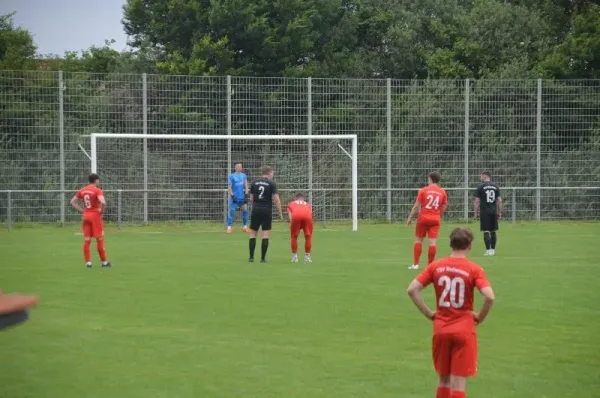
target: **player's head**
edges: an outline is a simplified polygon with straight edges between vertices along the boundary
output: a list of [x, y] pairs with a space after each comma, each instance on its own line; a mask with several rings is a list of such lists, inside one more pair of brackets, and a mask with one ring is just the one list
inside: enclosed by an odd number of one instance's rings
[[274, 177], [274, 171], [273, 167], [269, 166], [263, 166], [261, 169], [261, 175], [266, 178], [271, 179], [275, 178]]
[[88, 176], [88, 180], [90, 184], [92, 184], [97, 185], [99, 181], [100, 178], [98, 174], [94, 173], [92, 173]]
[[491, 173], [488, 171], [484, 171], [481, 173], [480, 180], [483, 182], [489, 182], [491, 179]]
[[295, 200], [303, 200], [305, 199], [305, 195], [301, 192], [297, 192], [295, 196]]
[[239, 173], [242, 172], [243, 169], [242, 164], [241, 162], [236, 162], [234, 165], [235, 172]]
[[440, 173], [436, 172], [432, 172], [428, 174], [428, 183], [431, 184], [438, 184], [441, 178]]
[[450, 246], [453, 251], [463, 251], [470, 250], [473, 239], [473, 235], [472, 231], [468, 228], [460, 228], [460, 227], [453, 230], [450, 235]]

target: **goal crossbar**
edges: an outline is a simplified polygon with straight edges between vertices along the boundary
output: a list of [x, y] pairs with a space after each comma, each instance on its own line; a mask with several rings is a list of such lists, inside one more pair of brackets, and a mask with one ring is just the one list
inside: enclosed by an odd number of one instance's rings
[[358, 155], [357, 134], [333, 135], [196, 135], [174, 134], [126, 134], [104, 133], [90, 133], [91, 171], [97, 173], [97, 139], [102, 138], [135, 139], [145, 140], [150, 139], [191, 140], [222, 140], [226, 141], [235, 140], [302, 140], [309, 142], [313, 140], [341, 140], [346, 139], [352, 141], [351, 154], [345, 153], [351, 157], [352, 169], [352, 231], [358, 231]]

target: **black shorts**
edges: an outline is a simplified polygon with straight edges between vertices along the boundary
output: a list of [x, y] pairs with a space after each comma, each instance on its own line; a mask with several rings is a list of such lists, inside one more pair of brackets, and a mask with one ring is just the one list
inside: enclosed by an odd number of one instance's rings
[[480, 230], [483, 231], [489, 231], [491, 232], [496, 231], [499, 229], [498, 218], [496, 214], [487, 214], [483, 213], [481, 214], [480, 215]]
[[261, 227], [263, 231], [270, 231], [272, 227], [272, 209], [261, 207], [256, 207], [255, 205], [252, 209], [250, 220], [250, 229], [257, 232]]

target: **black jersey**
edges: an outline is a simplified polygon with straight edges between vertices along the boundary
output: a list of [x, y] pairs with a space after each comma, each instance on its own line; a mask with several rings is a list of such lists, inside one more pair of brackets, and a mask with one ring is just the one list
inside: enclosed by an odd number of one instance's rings
[[476, 189], [476, 197], [480, 199], [480, 211], [482, 214], [493, 215], [497, 215], [497, 208], [498, 198], [500, 198], [500, 189], [497, 184], [490, 182], [485, 182], [478, 185]]
[[250, 188], [250, 192], [253, 196], [253, 208], [263, 208], [272, 209], [273, 195], [278, 194], [277, 186], [276, 186], [275, 182], [269, 179], [263, 177], [256, 180], [251, 184]]

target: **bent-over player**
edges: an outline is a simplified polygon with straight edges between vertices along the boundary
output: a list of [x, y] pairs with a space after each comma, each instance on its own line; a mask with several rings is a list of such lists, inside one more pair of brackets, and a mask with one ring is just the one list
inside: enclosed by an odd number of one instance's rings
[[312, 206], [306, 201], [304, 196], [301, 192], [295, 195], [295, 200], [289, 203], [287, 207], [287, 210], [290, 222], [292, 260], [293, 264], [298, 262], [298, 237], [302, 229], [305, 241], [305, 252], [304, 261], [308, 263], [312, 262], [311, 257], [312, 241], [313, 225]]
[[484, 235], [484, 241], [486, 249], [485, 256], [494, 256], [497, 240], [497, 232], [499, 228], [499, 221], [502, 217], [503, 203], [500, 193], [499, 186], [491, 181], [491, 173], [487, 171], [483, 171], [480, 177], [481, 182], [476, 188], [474, 204], [474, 212], [475, 218], [479, 217], [480, 223], [480, 229]]
[[[485, 320], [495, 300], [494, 292], [482, 268], [467, 259], [467, 254], [471, 247], [473, 236], [471, 230], [464, 228], [455, 228], [450, 236], [451, 255], [428, 265], [425, 270], [412, 281], [408, 289], [408, 294], [415, 305], [433, 324], [432, 357], [439, 379], [436, 398], [466, 398], [466, 379], [477, 374], [477, 357], [478, 353], [476, 331], [476, 326]], [[435, 287], [436, 312], [432, 311], [424, 302], [421, 290], [431, 284]], [[473, 295], [476, 287], [485, 298], [481, 310], [477, 313], [473, 312]]]
[[283, 221], [283, 216], [280, 199], [276, 185], [273, 180], [274, 174], [274, 169], [269, 166], [264, 166], [261, 170], [262, 177], [256, 180], [251, 184], [250, 191], [250, 200], [252, 207], [250, 221], [249, 258], [249, 262], [254, 262], [254, 256], [256, 244], [256, 239], [259, 228], [262, 228], [261, 255], [261, 262], [265, 263], [269, 242], [269, 236], [272, 226], [272, 206], [274, 201], [279, 215]]

